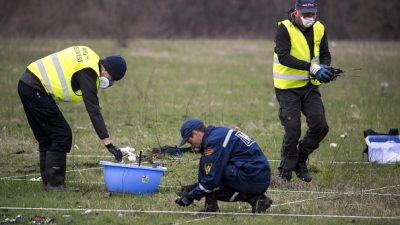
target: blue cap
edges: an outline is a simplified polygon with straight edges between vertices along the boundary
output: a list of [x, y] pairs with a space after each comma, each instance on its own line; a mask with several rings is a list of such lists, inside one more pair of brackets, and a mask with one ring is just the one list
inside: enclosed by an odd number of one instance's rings
[[181, 128], [180, 132], [181, 131], [182, 140], [178, 147], [180, 147], [184, 145], [188, 140], [194, 130], [198, 130], [204, 127], [204, 123], [200, 120], [199, 119], [191, 118], [192, 119], [188, 119], [182, 124]]
[[295, 7], [297, 9], [302, 13], [316, 13], [317, 11], [317, 5], [315, 0], [296, 0]]
[[126, 63], [124, 59], [119, 55], [110, 55], [100, 60], [100, 62], [111, 76], [113, 80], [117, 81], [123, 78], [127, 69]]

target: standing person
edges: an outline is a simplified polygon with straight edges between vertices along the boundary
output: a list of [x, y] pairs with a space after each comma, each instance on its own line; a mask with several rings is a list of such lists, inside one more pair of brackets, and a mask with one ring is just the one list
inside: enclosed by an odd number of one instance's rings
[[[282, 178], [285, 183], [290, 182], [292, 175], [292, 170], [296, 172], [297, 177], [306, 182], [310, 182], [312, 179], [307, 167], [306, 162], [310, 154], [319, 147], [319, 144], [327, 134], [329, 129], [325, 115], [324, 107], [319, 89], [320, 83], [327, 83], [332, 79], [332, 74], [329, 68], [331, 61], [331, 56], [329, 51], [326, 31], [324, 25], [320, 22], [316, 20], [317, 14], [317, 6], [315, 0], [296, 0], [295, 4], [295, 8], [289, 11], [287, 19], [278, 23], [278, 27], [275, 39], [276, 46], [274, 50], [273, 77], [276, 96], [280, 106], [279, 117], [284, 128], [285, 133], [281, 151], [281, 162], [279, 168], [279, 178]], [[299, 141], [301, 134], [301, 112], [305, 115], [308, 126], [308, 130], [302, 140]]]
[[112, 144], [101, 113], [97, 93], [99, 87], [103, 89], [110, 87], [114, 82], [123, 78], [126, 71], [126, 62], [120, 55], [111, 55], [102, 59], [91, 49], [85, 46], [73, 46], [45, 57], [30, 64], [20, 78], [18, 85], [18, 91], [28, 122], [39, 145], [40, 159], [40, 169], [44, 190], [68, 190], [65, 185], [66, 159], [66, 154], [70, 152], [72, 141], [72, 134], [71, 129], [57, 105], [56, 101], [77, 102], [83, 101], [96, 133], [110, 153], [112, 153], [117, 161], [121, 161], [122, 157], [122, 152]]
[[206, 212], [219, 212], [217, 200], [230, 202], [237, 201], [248, 202], [252, 207], [252, 213], [265, 213], [272, 203], [271, 199], [264, 195], [269, 186], [270, 180], [270, 167], [267, 159], [258, 145], [254, 140], [242, 132], [223, 127], [210, 126], [206, 127], [200, 119], [187, 119], [181, 127], [181, 132], [182, 140], [179, 146], [183, 145], [187, 142], [194, 148], [199, 149], [202, 155], [200, 159], [198, 174], [198, 183], [183, 187], [176, 200], [176, 204], [183, 206], [187, 206], [191, 204], [194, 199], [199, 200], [205, 196], [205, 208], [201, 211]]

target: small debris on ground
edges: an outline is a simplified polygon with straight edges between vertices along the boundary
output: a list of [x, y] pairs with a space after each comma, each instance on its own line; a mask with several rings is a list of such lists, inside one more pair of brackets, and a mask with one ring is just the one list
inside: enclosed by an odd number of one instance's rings
[[89, 210], [85, 210], [83, 213], [82, 211], [82, 215], [88, 215], [92, 213], [92, 210], [88, 209]]
[[53, 218], [44, 217], [40, 216], [35, 216], [30, 222], [29, 224], [40, 225], [50, 224], [53, 220]]
[[20, 215], [18, 215], [14, 218], [8, 218], [8, 217], [4, 219], [4, 220], [0, 222], [0, 224], [11, 224], [16, 223], [23, 217]]

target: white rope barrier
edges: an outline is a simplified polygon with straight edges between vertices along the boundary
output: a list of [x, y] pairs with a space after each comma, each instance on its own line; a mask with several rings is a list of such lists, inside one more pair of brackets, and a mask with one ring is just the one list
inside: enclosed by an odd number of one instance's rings
[[[0, 180], [9, 180], [13, 178], [26, 177], [36, 176], [40, 176], [40, 173], [34, 173], [34, 174], [18, 175], [13, 176], [5, 177], [0, 178]], [[93, 167], [91, 168], [75, 169], [67, 171], [66, 172], [66, 173], [77, 172], [89, 170], [100, 169], [104, 167]]]
[[311, 217], [334, 218], [347, 218], [370, 219], [382, 219], [399, 220], [400, 218], [399, 216], [392, 216], [394, 217], [386, 216], [373, 216], [351, 215], [336, 215], [320, 214], [322, 215], [314, 214], [277, 214], [273, 213], [269, 214], [237, 213], [231, 212], [203, 212], [183, 211], [179, 211], [147, 210], [140, 210], [118, 209], [80, 208], [45, 208], [37, 207], [39, 208], [31, 207], [26, 207], [4, 206], [0, 206], [0, 209], [9, 210], [21, 210], [54, 211], [82, 211], [103, 212], [108, 212], [131, 213], [137, 213], [160, 214], [179, 214], [202, 215], [216, 215], [239, 216], [264, 216], [287, 217]]
[[383, 187], [371, 189], [364, 190], [364, 192], [367, 192], [380, 190], [392, 188], [400, 187], [400, 183], [399, 185], [395, 185]]

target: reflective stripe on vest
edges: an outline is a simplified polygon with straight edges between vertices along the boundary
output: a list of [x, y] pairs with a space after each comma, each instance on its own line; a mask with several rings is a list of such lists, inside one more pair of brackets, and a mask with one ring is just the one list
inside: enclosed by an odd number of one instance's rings
[[70, 97], [68, 90], [68, 86], [66, 82], [65, 76], [61, 67], [60, 63], [56, 54], [52, 54], [51, 57], [52, 61], [55, 66], [61, 85], [64, 98], [65, 101], [69, 101], [71, 100]]
[[45, 69], [43, 65], [43, 61], [41, 59], [36, 62], [38, 67], [41, 74], [43, 74], [43, 77], [44, 83], [47, 88], [49, 93], [53, 93], [50, 83], [50, 82]]
[[[98, 64], [100, 59], [98, 55], [88, 47], [82, 46], [74, 46], [50, 55], [31, 63], [28, 67], [29, 70], [38, 77], [48, 94], [53, 95], [58, 101], [77, 102], [82, 101], [81, 91], [74, 92], [71, 83], [73, 75], [80, 70], [87, 68], [91, 68], [99, 77], [99, 68]], [[98, 79], [96, 84], [98, 89], [99, 82]]]
[[[307, 80], [308, 82], [309, 77], [308, 73], [306, 74], [303, 73], [299, 74], [284, 74], [276, 72], [273, 72], [273, 77], [276, 78], [286, 80]], [[309, 60], [303, 60], [305, 61], [319, 64], [319, 57], [314, 57], [311, 61]], [[279, 64], [281, 65], [277, 56], [274, 53], [274, 62], [275, 64]]]
[[276, 78], [286, 80], [308, 80], [309, 78], [309, 76], [308, 75], [298, 74], [282, 74], [275, 72], [273, 72], [273, 77]]
[[[324, 34], [324, 27], [321, 23], [317, 21], [313, 26], [314, 40], [314, 58], [310, 60], [310, 52], [308, 44], [306, 39], [298, 27], [288, 20], [278, 22], [278, 25], [282, 25], [286, 27], [291, 41], [291, 46], [290, 55], [300, 60], [301, 60], [317, 64], [319, 64], [320, 44], [322, 38]], [[321, 84], [315, 79], [310, 78], [308, 70], [300, 70], [288, 67], [280, 63], [278, 57], [276, 53], [274, 53], [273, 62], [273, 71], [274, 87], [281, 89], [285, 89], [301, 87], [305, 86], [309, 81], [315, 85]]]

